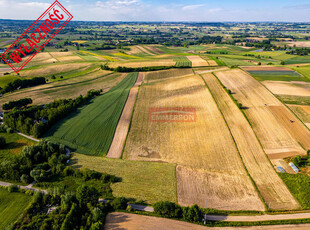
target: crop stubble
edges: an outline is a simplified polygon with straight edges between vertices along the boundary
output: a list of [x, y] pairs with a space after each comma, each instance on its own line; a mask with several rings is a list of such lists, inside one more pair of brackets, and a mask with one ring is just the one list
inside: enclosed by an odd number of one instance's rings
[[205, 74], [203, 77], [207, 84], [225, 119], [237, 145], [239, 152], [248, 171], [252, 178], [255, 182], [260, 192], [266, 203], [270, 203], [270, 209], [294, 209], [299, 208], [299, 205], [278, 175], [277, 175], [264, 152], [247, 120], [243, 115], [218, 81], [212, 74]]
[[[182, 205], [191, 205], [195, 203], [205, 208], [206, 199], [209, 208], [238, 210], [260, 210], [264, 208], [244, 168], [231, 136], [223, 118], [202, 79], [196, 75], [187, 75], [188, 71], [184, 72], [185, 76], [174, 77], [174, 70], [164, 72], [165, 77], [160, 76], [160, 72], [146, 74], [146, 83], [141, 85], [133, 117], [132, 124], [125, 147], [123, 159], [177, 163], [177, 180], [178, 202]], [[149, 107], [195, 107], [197, 112], [197, 121], [192, 123], [155, 123], [149, 122]]]

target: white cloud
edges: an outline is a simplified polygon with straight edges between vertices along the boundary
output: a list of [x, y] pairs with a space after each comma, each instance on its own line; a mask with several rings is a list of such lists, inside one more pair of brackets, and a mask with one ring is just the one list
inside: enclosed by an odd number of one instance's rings
[[37, 2], [26, 2], [24, 3], [17, 3], [17, 5], [24, 7], [35, 7], [47, 9], [51, 4], [47, 3]]
[[140, 2], [137, 0], [109, 0], [107, 1], [97, 1], [96, 3], [96, 7], [103, 8], [117, 9], [122, 8], [135, 7], [140, 5]]
[[206, 5], [204, 4], [199, 4], [195, 5], [188, 5], [183, 7], [182, 10], [195, 10], [204, 6]]

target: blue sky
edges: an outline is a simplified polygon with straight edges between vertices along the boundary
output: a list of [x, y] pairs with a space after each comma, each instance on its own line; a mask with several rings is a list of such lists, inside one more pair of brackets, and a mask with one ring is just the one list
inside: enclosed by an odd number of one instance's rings
[[[172, 0], [93, 0], [59, 0], [71, 13], [74, 17], [74, 20], [118, 21], [213, 21], [278, 21], [301, 22], [310, 22], [310, 0], [246, 0], [223, 0], [217, 1], [203, 0], [194, 0], [188, 1], [182, 0], [178, 1]], [[41, 0], [0, 0], [0, 18], [5, 19], [35, 19], [55, 1]]]

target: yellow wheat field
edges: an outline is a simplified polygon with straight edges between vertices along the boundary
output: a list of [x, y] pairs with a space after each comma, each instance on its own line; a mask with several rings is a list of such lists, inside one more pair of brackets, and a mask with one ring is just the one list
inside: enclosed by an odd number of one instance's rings
[[199, 56], [187, 56], [187, 57], [192, 63], [192, 67], [198, 67], [205, 66], [209, 66], [209, 65], [208, 61], [207, 61], [203, 59]]
[[119, 67], [117, 66], [133, 68], [144, 67], [163, 66], [174, 66], [176, 62], [171, 59], [160, 59], [162, 60], [154, 61], [141, 61], [125, 62], [109, 63], [109, 67], [114, 68]]
[[276, 154], [285, 153], [285, 157], [290, 152], [294, 155], [297, 153], [303, 154], [304, 151], [301, 147], [279, 120], [279, 119], [274, 113], [271, 108], [277, 106], [281, 107], [283, 104], [263, 86], [248, 74], [240, 70], [228, 70], [230, 71], [217, 72], [216, 75], [224, 85], [234, 93], [233, 97], [237, 99], [245, 108], [244, 112], [248, 118], [252, 125], [253, 129], [267, 154]]
[[298, 203], [287, 188], [275, 171], [273, 167], [270, 163], [266, 155], [256, 137], [249, 123], [219, 82], [218, 81], [213, 74], [205, 74], [203, 77], [207, 84], [227, 123], [233, 136], [241, 156], [246, 167], [253, 180], [254, 180], [264, 200], [269, 204], [271, 209], [285, 209], [283, 210], [292, 209], [296, 209], [300, 207]]
[[[140, 89], [133, 116], [131, 128], [128, 136], [123, 155], [125, 159], [148, 161], [161, 161], [173, 163], [177, 163], [177, 180], [178, 202], [182, 205], [191, 205], [196, 203], [204, 208], [206, 200], [209, 208], [232, 210], [264, 210], [264, 206], [260, 199], [245, 170], [227, 126], [211, 95], [202, 79], [197, 75], [190, 75], [173, 77], [173, 70], [165, 71], [165, 78], [158, 73], [147, 73], [145, 82]], [[149, 122], [149, 111], [150, 107], [196, 107], [197, 118], [196, 122], [158, 123]]]

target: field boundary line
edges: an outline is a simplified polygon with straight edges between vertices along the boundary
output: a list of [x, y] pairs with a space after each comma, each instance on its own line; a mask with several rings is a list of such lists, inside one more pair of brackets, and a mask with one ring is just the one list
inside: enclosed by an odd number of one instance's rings
[[[278, 177], [280, 178], [284, 185], [288, 190], [293, 197], [299, 205], [301, 205], [300, 204], [296, 198], [291, 192], [284, 181], [282, 179], [278, 174], [278, 173], [272, 163], [261, 142], [253, 128], [253, 127], [250, 121], [247, 116], [244, 112], [243, 110], [238, 107], [238, 108], [242, 113], [246, 119], [250, 126], [263, 151], [268, 160]], [[214, 75], [221, 84], [223, 88], [224, 87], [223, 83], [219, 80], [217, 76], [214, 73]], [[249, 74], [245, 71], [239, 68], [241, 70], [244, 72], [256, 81], [258, 81], [255, 79]], [[230, 95], [231, 98], [234, 98], [232, 97], [234, 96]], [[283, 210], [279, 210], [280, 211], [285, 211]], [[273, 210], [273, 211], [277, 211], [277, 210]], [[273, 96], [277, 99], [274, 95]], [[227, 69], [226, 71], [228, 71]], [[297, 208], [296, 210], [298, 210]]]
[[[233, 140], [234, 144], [236, 148], [241, 161], [244, 168], [253, 185], [254, 186], [257, 193], [260, 199], [261, 200], [265, 207], [265, 211], [268, 210], [268, 207], [259, 190], [254, 180], [248, 171], [247, 167], [246, 167], [243, 159], [240, 153], [238, 146], [232, 133], [231, 129], [228, 124], [226, 119], [219, 107], [217, 102], [214, 97], [209, 87], [203, 77], [199, 74], [199, 75], [205, 83], [206, 87], [212, 96], [213, 99], [224, 120], [227, 127]], [[217, 77], [216, 79], [218, 80]], [[213, 76], [213, 73], [212, 74]]]
[[[265, 86], [266, 90], [270, 92], [275, 98], [281, 102], [281, 104], [289, 110], [295, 118], [297, 118], [310, 133], [310, 128], [306, 125], [305, 124], [286, 104], [286, 103], [283, 102], [282, 99], [279, 98], [275, 95], [277, 94], [274, 94], [263, 84], [259, 81], [258, 80], [259, 84], [261, 84], [264, 88]], [[301, 145], [299, 141], [296, 141], [303, 149], [307, 151], [309, 149], [306, 149]], [[294, 140], [296, 139], [292, 137]]]
[[[129, 131], [129, 127], [134, 108], [138, 93], [138, 90], [144, 79], [144, 73], [139, 73], [137, 73], [137, 78], [135, 84], [131, 88], [127, 97], [126, 102], [123, 108], [122, 113], [118, 121], [117, 127], [116, 127], [112, 142], [107, 153], [106, 157], [111, 158], [116, 158], [118, 159], [122, 157], [122, 154]], [[117, 140], [118, 136], [120, 135], [122, 130], [121, 131], [120, 121], [124, 121], [127, 128], [126, 134], [123, 141]], [[112, 152], [114, 147], [119, 141], [123, 143], [121, 149], [116, 150], [119, 151], [116, 153]], [[127, 105], [131, 111], [130, 112], [130, 119], [127, 125], [126, 118], [126, 114], [127, 115], [125, 110]], [[130, 102], [131, 104], [130, 98], [131, 96], [135, 96], [135, 99], [131, 107]], [[139, 81], [139, 75], [142, 74], [142, 78], [141, 83], [137, 82]], [[136, 90], [137, 88], [137, 92], [133, 92]], [[128, 77], [128, 73], [126, 77]], [[119, 134], [116, 132], [120, 132]]]

